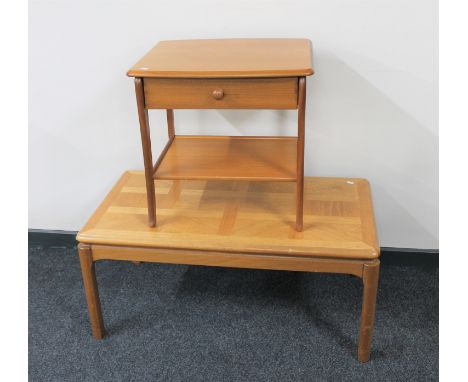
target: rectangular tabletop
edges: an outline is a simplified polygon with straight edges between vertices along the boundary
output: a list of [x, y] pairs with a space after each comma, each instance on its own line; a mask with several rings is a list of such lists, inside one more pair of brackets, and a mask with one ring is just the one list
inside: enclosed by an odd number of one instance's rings
[[313, 74], [311, 44], [310, 40], [304, 39], [208, 39], [204, 40], [193, 40], [161, 41], [154, 47], [129, 70], [127, 74], [133, 77], [186, 78], [218, 78], [225, 77], [229, 78], [244, 77], [283, 77], [306, 76]]
[[227, 136], [175, 136], [154, 175], [154, 179], [173, 179], [232, 180], [236, 179], [264, 181], [296, 181], [296, 155], [297, 137], [260, 137], [238, 136], [231, 137]]
[[156, 180], [157, 218], [157, 228], [148, 227], [147, 218], [145, 178], [143, 171], [129, 171], [124, 174], [77, 236], [79, 242], [91, 244], [245, 253], [324, 257], [354, 259], [373, 259], [380, 256], [375, 227], [369, 185], [366, 179], [305, 177], [304, 208], [304, 231], [299, 233], [295, 229], [295, 183], [240, 181]]

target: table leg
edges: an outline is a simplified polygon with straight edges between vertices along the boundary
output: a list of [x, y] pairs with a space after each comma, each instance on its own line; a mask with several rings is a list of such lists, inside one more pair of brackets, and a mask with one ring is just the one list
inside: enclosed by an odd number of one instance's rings
[[91, 252], [91, 245], [79, 243], [78, 247], [79, 255], [84, 286], [93, 336], [97, 339], [102, 339], [104, 336], [104, 325], [102, 316], [101, 307], [98, 290], [95, 272], [95, 268]]
[[150, 131], [148, 117], [148, 111], [145, 106], [144, 91], [144, 86], [142, 78], [135, 78], [135, 87], [137, 103], [143, 152], [146, 184], [148, 213], [148, 224], [151, 228], [156, 226], [156, 209], [155, 186], [153, 178], [153, 164], [151, 144]]
[[305, 118], [306, 96], [306, 81], [305, 77], [299, 77], [298, 118], [298, 129], [297, 152], [296, 184], [296, 230], [299, 232], [303, 230], [303, 204], [304, 182], [304, 155], [305, 133]]
[[175, 136], [174, 117], [174, 111], [171, 109], [167, 109], [169, 110], [166, 110], [167, 117], [168, 131], [168, 137], [169, 139], [173, 139]]
[[377, 260], [375, 263], [369, 264], [364, 264], [363, 269], [363, 297], [361, 317], [359, 342], [358, 353], [358, 358], [360, 362], [366, 362], [369, 360], [370, 356], [372, 337], [374, 323], [379, 274], [380, 263]]

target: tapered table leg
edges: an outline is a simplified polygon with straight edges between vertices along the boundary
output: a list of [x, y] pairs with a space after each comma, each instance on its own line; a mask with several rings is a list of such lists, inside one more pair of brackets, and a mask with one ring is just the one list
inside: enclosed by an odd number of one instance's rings
[[148, 117], [148, 111], [145, 106], [144, 89], [143, 80], [140, 78], [135, 78], [135, 87], [139, 119], [143, 153], [144, 161], [145, 175], [147, 195], [148, 219], [148, 224], [151, 228], [156, 226], [156, 209], [155, 186], [153, 176], [153, 163], [152, 154], [150, 133]]
[[102, 339], [104, 336], [104, 326], [96, 278], [94, 263], [92, 258], [90, 245], [80, 243], [78, 247], [80, 261], [84, 287], [85, 291], [91, 325], [93, 336], [97, 339]]
[[361, 318], [358, 353], [358, 358], [360, 362], [366, 362], [370, 359], [371, 346], [374, 322], [375, 315], [376, 301], [378, 286], [379, 272], [380, 264], [378, 260], [373, 264], [364, 264], [363, 269], [363, 297]]
[[305, 134], [305, 118], [306, 96], [306, 81], [305, 77], [300, 77], [298, 87], [299, 85], [298, 93], [299, 91], [298, 104], [298, 129], [297, 152], [296, 182], [296, 231], [301, 232], [303, 229], [303, 204], [304, 182], [304, 156]]

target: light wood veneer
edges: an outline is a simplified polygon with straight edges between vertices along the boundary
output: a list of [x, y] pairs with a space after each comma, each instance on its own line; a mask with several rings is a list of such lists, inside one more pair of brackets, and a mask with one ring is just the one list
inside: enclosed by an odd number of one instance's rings
[[296, 157], [297, 137], [257, 137], [235, 136], [175, 136], [153, 174], [155, 179], [197, 179], [277, 181], [296, 181]]
[[241, 78], [264, 77], [291, 77], [308, 76], [313, 74], [311, 43], [308, 39], [216, 39], [212, 40], [191, 40], [161, 41], [131, 68], [127, 74], [132, 77], [181, 78]]
[[242, 254], [269, 254], [291, 256], [360, 259], [377, 259], [379, 254], [368, 181], [362, 179], [305, 177], [304, 210], [304, 232], [297, 232], [294, 225], [295, 219], [294, 211], [295, 195], [294, 183], [253, 182], [249, 181], [156, 181], [156, 196], [158, 203], [157, 217], [161, 223], [155, 229], [146, 225], [146, 197], [145, 178], [143, 172], [132, 172], [124, 174], [118, 183], [78, 235], [78, 241], [90, 244], [113, 245], [205, 251], [218, 251]]

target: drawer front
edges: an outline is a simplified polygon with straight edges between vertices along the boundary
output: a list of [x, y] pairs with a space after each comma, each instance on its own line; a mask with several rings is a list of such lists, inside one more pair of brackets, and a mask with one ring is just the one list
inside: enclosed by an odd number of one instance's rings
[[265, 78], [243, 79], [184, 79], [144, 78], [144, 87], [146, 107], [152, 109], [297, 109], [297, 99], [298, 77], [290, 78]]

